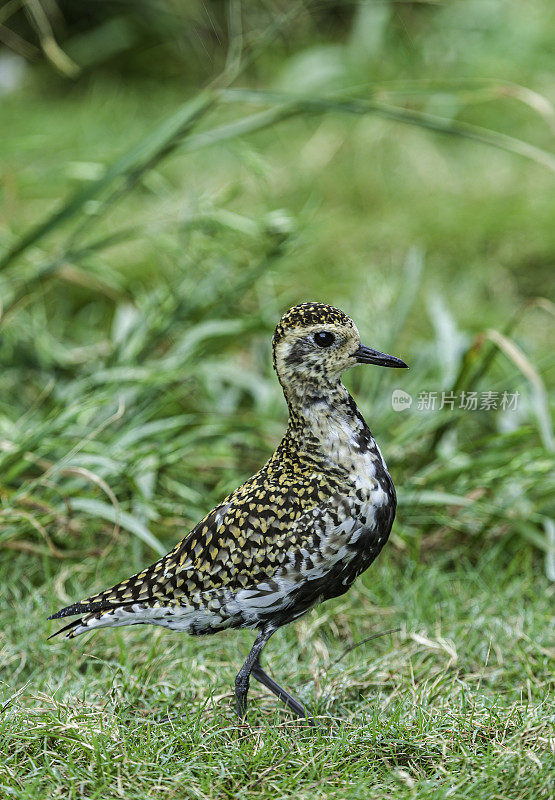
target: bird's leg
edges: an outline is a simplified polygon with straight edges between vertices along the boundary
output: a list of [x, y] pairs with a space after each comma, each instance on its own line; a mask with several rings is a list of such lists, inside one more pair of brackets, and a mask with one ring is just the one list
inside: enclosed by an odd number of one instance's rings
[[262, 650], [271, 636], [275, 632], [275, 628], [268, 626], [260, 631], [248, 656], [235, 679], [235, 690], [237, 714], [241, 722], [246, 715], [247, 701], [247, 695], [249, 687], [249, 679], [254, 666], [258, 661]]
[[253, 677], [265, 686], [272, 692], [301, 719], [305, 720], [310, 727], [320, 728], [320, 727], [303, 704], [298, 701], [279, 685], [269, 676], [265, 673], [260, 664], [259, 657], [258, 657], [252, 668], [252, 673]]

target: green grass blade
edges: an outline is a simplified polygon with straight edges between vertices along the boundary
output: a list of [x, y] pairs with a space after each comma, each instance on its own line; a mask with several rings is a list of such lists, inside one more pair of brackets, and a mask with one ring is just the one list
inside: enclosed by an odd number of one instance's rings
[[214, 105], [215, 97], [213, 93], [204, 92], [187, 102], [174, 114], [163, 122], [151, 133], [140, 141], [109, 166], [103, 176], [92, 182], [72, 196], [61, 208], [20, 238], [18, 242], [0, 259], [0, 270], [5, 269], [15, 258], [79, 213], [86, 203], [114, 184], [119, 179], [125, 178], [134, 180], [169, 154], [183, 138], [187, 136], [194, 126]]
[[296, 98], [277, 92], [237, 89], [222, 91], [223, 98], [231, 102], [278, 103], [290, 103], [296, 99], [299, 111], [318, 113], [323, 113], [332, 111], [358, 115], [375, 114], [384, 118], [456, 137], [465, 138], [523, 156], [555, 172], [555, 155], [527, 142], [490, 129], [464, 122], [457, 122], [421, 111], [387, 104], [374, 100], [362, 100], [354, 98], [331, 97], [327, 98]]
[[106, 520], [120, 526], [136, 536], [155, 551], [159, 555], [163, 555], [167, 552], [167, 548], [153, 535], [143, 523], [134, 516], [128, 513], [115, 508], [113, 505], [92, 498], [82, 497], [73, 497], [71, 501], [72, 508]]

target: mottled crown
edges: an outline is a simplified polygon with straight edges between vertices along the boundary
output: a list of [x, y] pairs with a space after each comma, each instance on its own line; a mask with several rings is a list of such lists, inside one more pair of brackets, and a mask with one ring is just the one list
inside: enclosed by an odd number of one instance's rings
[[335, 324], [354, 328], [354, 323], [344, 312], [337, 308], [323, 303], [306, 302], [295, 306], [290, 309], [284, 314], [276, 327], [273, 338], [274, 345], [278, 342], [285, 336], [286, 332], [294, 328], [306, 327], [319, 324], [324, 325]]

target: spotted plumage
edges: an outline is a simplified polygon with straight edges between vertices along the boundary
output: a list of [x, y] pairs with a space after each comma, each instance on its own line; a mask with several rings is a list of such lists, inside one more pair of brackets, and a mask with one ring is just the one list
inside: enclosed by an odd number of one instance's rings
[[354, 580], [372, 563], [386, 542], [395, 516], [396, 494], [382, 455], [354, 401], [341, 382], [342, 371], [360, 362], [405, 368], [403, 361], [363, 346], [354, 322], [340, 310], [321, 303], [304, 303], [289, 310], [278, 323], [273, 338], [273, 362], [289, 408], [288, 430], [269, 462], [204, 517], [182, 541], [156, 563], [111, 588], [62, 609], [50, 618], [83, 615], [63, 628], [68, 639], [95, 628], [148, 623], [201, 635], [227, 628], [249, 627], [259, 629], [257, 640], [236, 680], [237, 709], [240, 716], [245, 715], [248, 680], [251, 674], [277, 694], [292, 710], [315, 724], [304, 708], [262, 671], [259, 660], [261, 650], [275, 629], [298, 618], [319, 602], [345, 593]]

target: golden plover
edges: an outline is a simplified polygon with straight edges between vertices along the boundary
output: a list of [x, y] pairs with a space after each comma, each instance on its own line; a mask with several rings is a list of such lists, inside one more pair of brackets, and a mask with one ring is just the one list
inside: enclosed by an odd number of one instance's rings
[[340, 380], [342, 372], [358, 363], [403, 368], [408, 366], [400, 359], [362, 345], [354, 322], [339, 309], [320, 303], [304, 303], [291, 308], [278, 323], [273, 338], [273, 362], [289, 408], [289, 423], [284, 437], [267, 464], [213, 509], [162, 559], [119, 584], [58, 611], [48, 619], [81, 615], [63, 628], [68, 639], [97, 628], [149, 623], [200, 636], [228, 628], [253, 628], [259, 631], [253, 646], [234, 682], [238, 717], [245, 717], [250, 675], [255, 677], [298, 715], [314, 726], [314, 719], [301, 704], [264, 672], [260, 663], [261, 652], [275, 630], [301, 617], [319, 602], [344, 594], [356, 578], [374, 561], [388, 539], [395, 513], [397, 495], [380, 451], [358, 407]]

